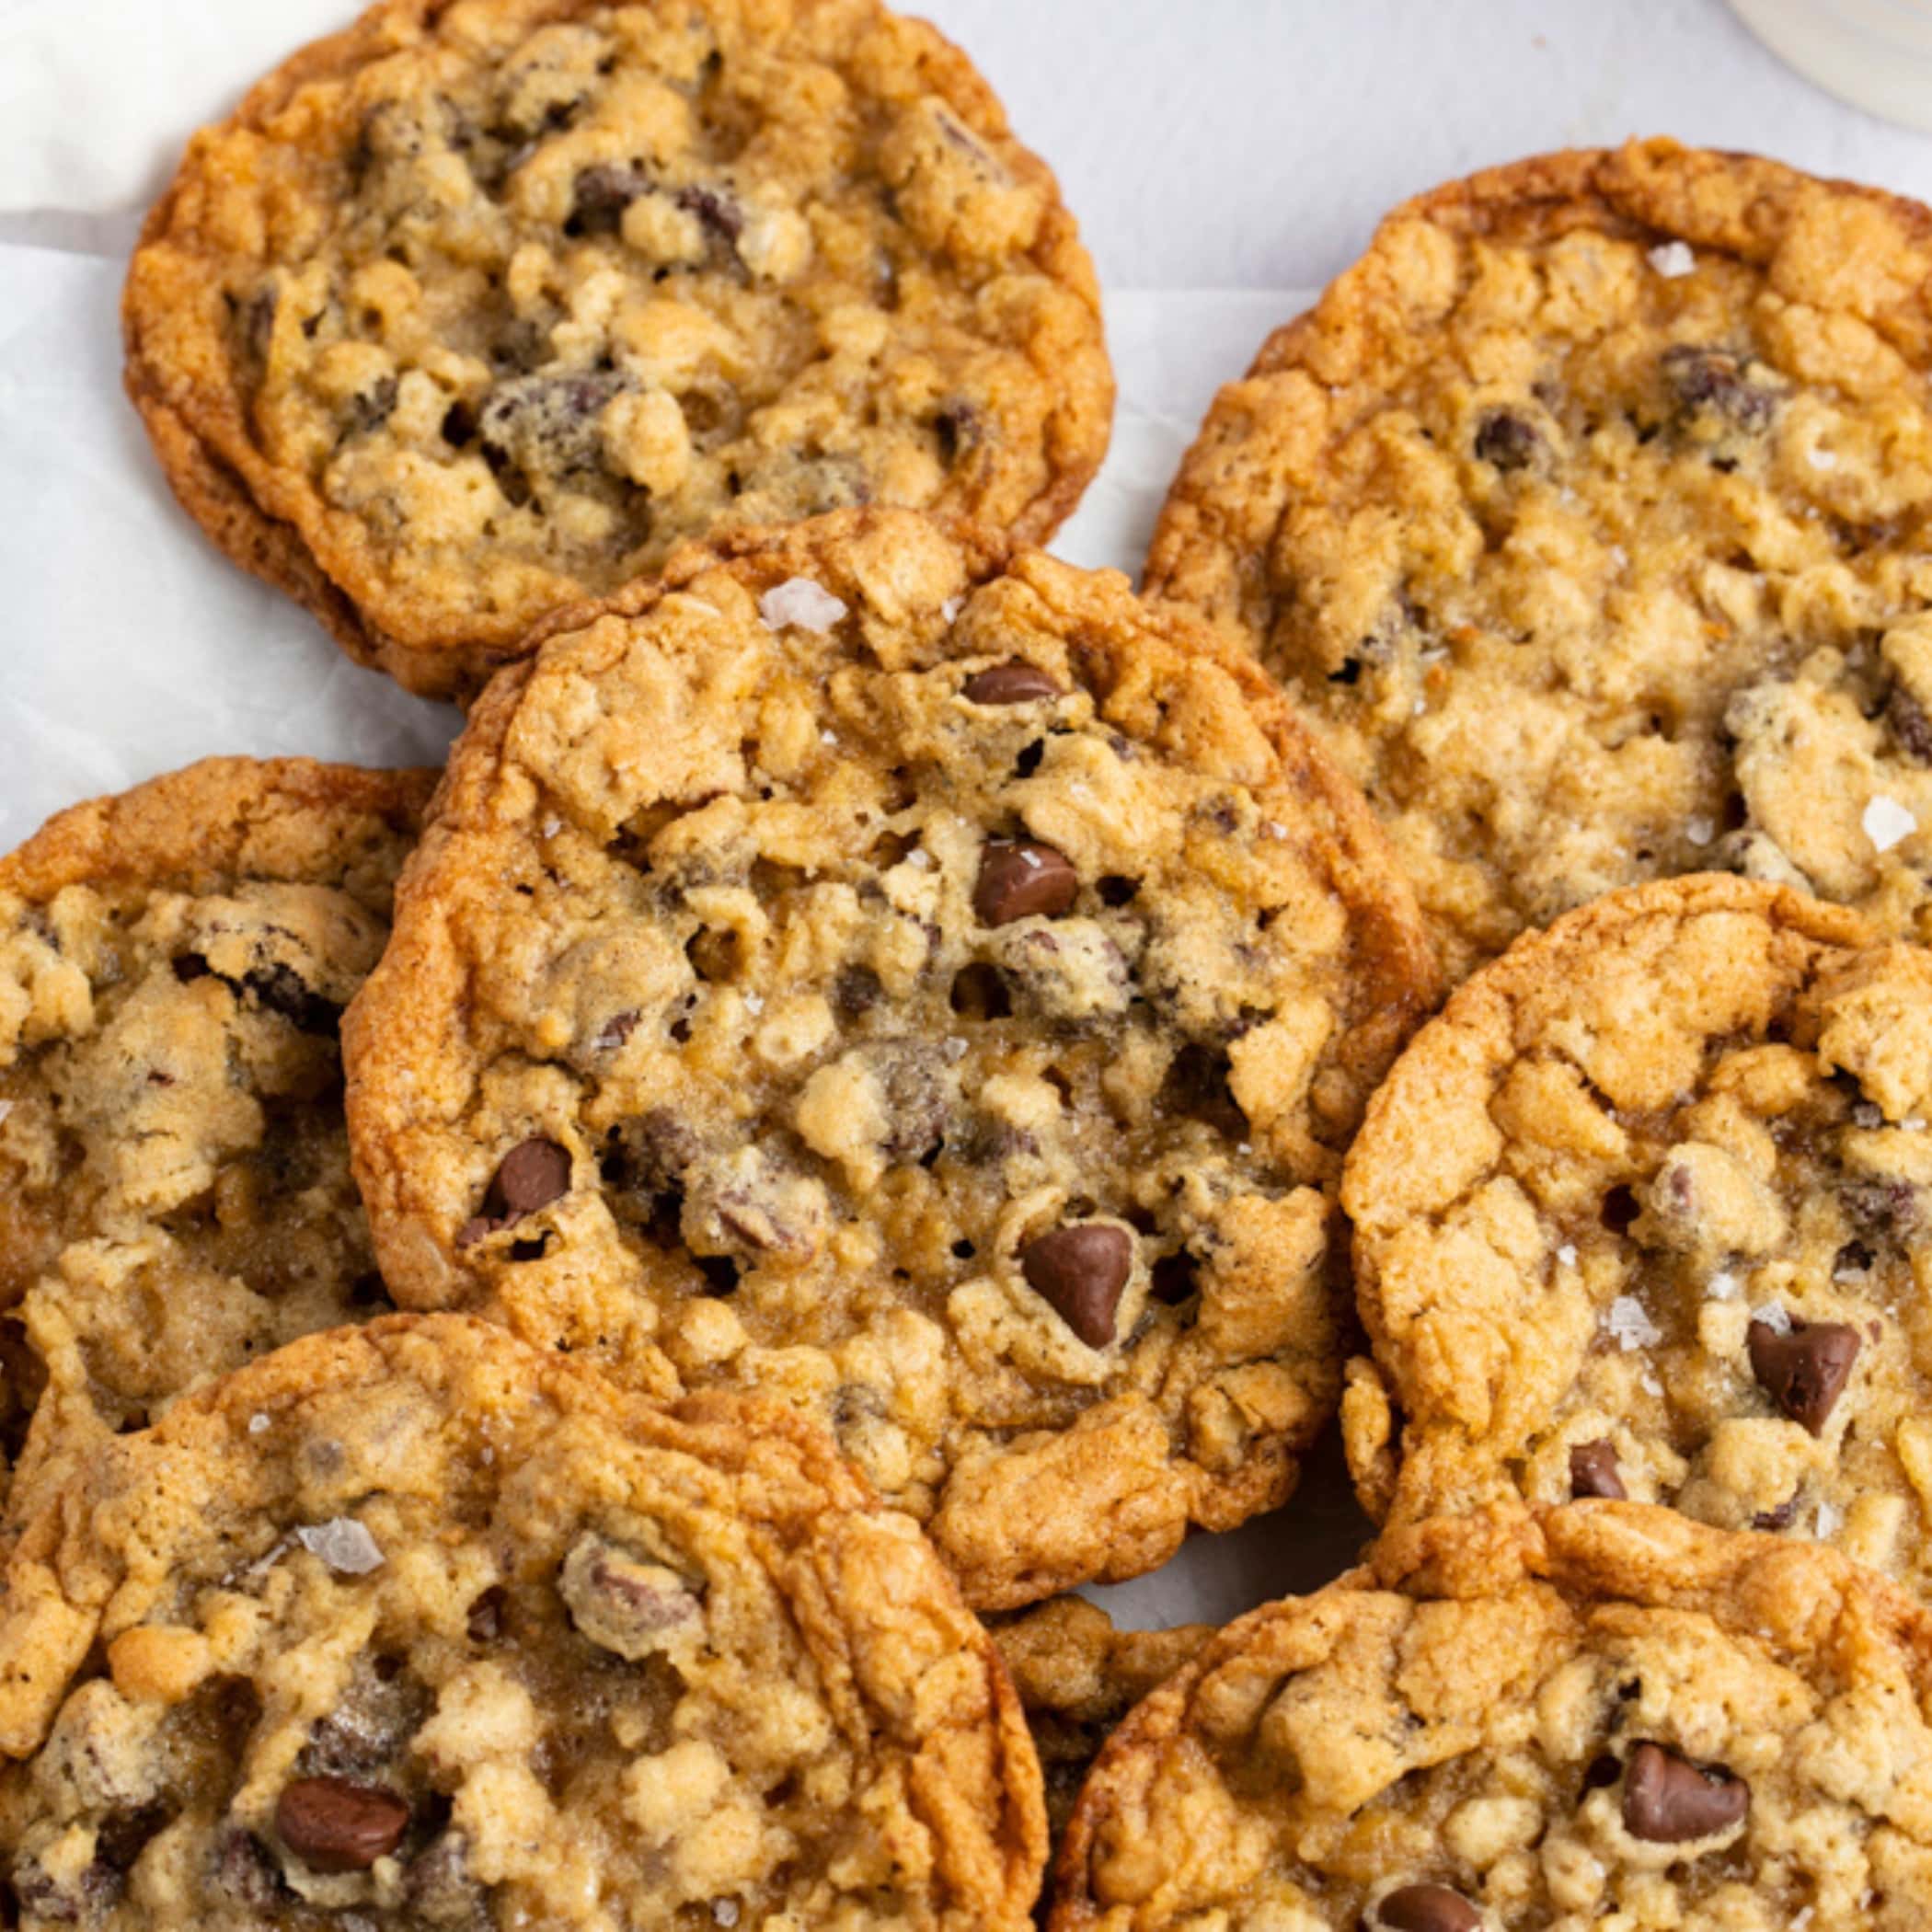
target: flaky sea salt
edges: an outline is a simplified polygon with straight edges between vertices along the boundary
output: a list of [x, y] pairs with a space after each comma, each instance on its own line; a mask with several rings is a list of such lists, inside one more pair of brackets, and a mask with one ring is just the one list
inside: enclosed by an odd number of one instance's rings
[[1567, 1267], [1575, 1265], [1578, 1259], [1578, 1251], [1574, 1244], [1565, 1243], [1557, 1249], [1557, 1259], [1559, 1263]]
[[1823, 447], [1814, 445], [1807, 451], [1807, 459], [1811, 466], [1821, 472], [1828, 472], [1837, 468], [1839, 459], [1834, 453]]
[[906, 854], [903, 862], [916, 870], [925, 870], [932, 867], [935, 862], [931, 854], [923, 847], [917, 847]]
[[541, 828], [542, 835], [546, 838], [555, 838], [563, 828], [563, 822], [559, 816], [550, 815], [543, 821]]
[[1693, 815], [1686, 821], [1685, 827], [1686, 837], [1691, 845], [1697, 847], [1707, 846], [1713, 841], [1716, 830], [1715, 822], [1707, 816]]
[[1258, 826], [1258, 835], [1264, 840], [1285, 840], [1289, 835], [1285, 827], [1277, 822], [1271, 820], [1262, 820]]
[[838, 741], [835, 732], [829, 729], [823, 729], [820, 734], [822, 743], [830, 746], [836, 746]]
[[1867, 805], [1860, 823], [1877, 853], [1886, 852], [1918, 829], [1918, 822], [1915, 814], [1903, 804], [1884, 794], [1876, 794]]
[[1650, 1346], [1662, 1340], [1662, 1332], [1651, 1320], [1642, 1305], [1635, 1296], [1618, 1296], [1612, 1302], [1604, 1316], [1604, 1326], [1625, 1352]]
[[794, 576], [768, 591], [758, 599], [761, 619], [774, 631], [791, 626], [822, 634], [831, 630], [847, 613], [848, 605], [811, 580]]
[[1654, 270], [1664, 279], [1678, 279], [1695, 272], [1696, 258], [1691, 248], [1681, 240], [1673, 240], [1655, 247], [1649, 251], [1648, 259]]
[[1903, 1119], [1898, 1124], [1900, 1131], [1914, 1133], [1923, 1133], [1926, 1129], [1926, 1123], [1923, 1117], [1912, 1116]]
[[1828, 1540], [1834, 1535], [1840, 1525], [1841, 1519], [1839, 1513], [1829, 1501], [1821, 1500], [1817, 1506], [1814, 1523], [1814, 1534], [1817, 1539], [1822, 1541]]
[[1751, 1310], [1752, 1319], [1764, 1325], [1777, 1334], [1783, 1335], [1790, 1332], [1791, 1321], [1788, 1313], [1780, 1305], [1765, 1304]]
[[735, 1900], [719, 1899], [712, 1902], [712, 1914], [715, 1921], [719, 1926], [729, 1928], [736, 1926], [740, 1918], [740, 1906]]
[[365, 1575], [382, 1566], [384, 1555], [368, 1528], [351, 1518], [333, 1518], [319, 1524], [299, 1527], [295, 1533], [298, 1540], [331, 1570], [342, 1574]]
[[247, 1425], [248, 1432], [252, 1435], [259, 1435], [267, 1432], [270, 1426], [270, 1418], [264, 1412], [257, 1412], [251, 1415]]
[[765, 1003], [764, 997], [760, 995], [749, 993], [743, 995], [743, 1003], [746, 1010], [755, 1017], [763, 1012]]
[[963, 609], [966, 600], [963, 594], [957, 594], [947, 599], [941, 605], [940, 614], [944, 622], [949, 626], [955, 622]]
[[14, 1109], [15, 1103], [11, 1100], [0, 1100], [0, 1123], [4, 1123]]
[[1736, 1277], [1728, 1271], [1720, 1271], [1712, 1274], [1707, 1285], [1707, 1292], [1710, 1299], [1719, 1301], [1729, 1301], [1736, 1296], [1739, 1285]]

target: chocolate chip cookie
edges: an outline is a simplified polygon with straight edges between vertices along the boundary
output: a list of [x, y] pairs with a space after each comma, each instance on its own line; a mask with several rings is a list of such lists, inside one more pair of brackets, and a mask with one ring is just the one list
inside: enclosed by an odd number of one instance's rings
[[432, 777], [287, 761], [213, 760], [61, 814], [0, 864], [0, 1538], [101, 1439], [144, 1423], [182, 1393], [292, 1338], [388, 1307], [349, 1166], [338, 1030], [341, 1011], [383, 949], [395, 877], [414, 838]]
[[819, 1419], [889, 1498], [923, 1518], [978, 1605], [1010, 1608], [1094, 1577], [1133, 1575], [1170, 1555], [1190, 1522], [1223, 1528], [1279, 1502], [1337, 1393], [1343, 1278], [1330, 1191], [1365, 1098], [1433, 993], [1433, 968], [1412, 902], [1369, 813], [1258, 670], [1180, 615], [1150, 615], [1122, 582], [877, 509], [681, 553], [667, 576], [556, 622], [535, 657], [501, 673], [472, 714], [425, 845], [400, 888], [397, 938], [348, 1021], [351, 1133], [385, 1274], [404, 1304], [489, 1309], [538, 1342], [589, 1350], [631, 1385], [756, 1387]]
[[768, 1406], [712, 1395], [663, 1409], [464, 1317], [395, 1317], [302, 1340], [176, 1406], [153, 1431], [116, 1441], [27, 1527], [0, 1597], [0, 1748], [23, 1759], [0, 1815], [21, 1932], [77, 1924], [125, 1932], [191, 1926], [420, 1927], [895, 1926], [937, 1932], [1021, 1932], [1039, 1883], [1045, 1840], [1038, 1765], [998, 1656], [913, 1524], [880, 1505], [822, 1439]]
[[1710, 875], [1629, 889], [1558, 922], [1474, 977], [1413, 1043], [1374, 1103], [1345, 1177], [1360, 1300], [1382, 1375], [1358, 1368], [1343, 1409], [1350, 1457], [1368, 1500], [1401, 1527], [1443, 1511], [1600, 1496], [1661, 1502], [1711, 1524], [1829, 1543], [1924, 1592], [1932, 1591], [1932, 1345], [1926, 1318], [1932, 1254], [1932, 955], [1903, 942], [1873, 940], [1854, 914], [1779, 888]]
[[1707, 1528], [1658, 1510], [1597, 1502], [1555, 1512], [1528, 1576], [1505, 1572], [1472, 1596], [1433, 1599], [1380, 1587], [1368, 1570], [1242, 1617], [1133, 1714], [1103, 1754], [1079, 1801], [1058, 1867], [1052, 1932], [1583, 1932], [1595, 1926], [1671, 1926], [1678, 1932], [1908, 1932], [1932, 1916], [1932, 1732], [1926, 1696], [1932, 1632], [1923, 1607], [1833, 1552]]
[[1195, 1655], [1215, 1633], [1209, 1625], [1190, 1624], [1153, 1630], [1120, 1629], [1096, 1604], [1068, 1595], [990, 1622], [989, 1628], [1015, 1683], [1041, 1765], [1051, 1838], [1058, 1845], [1088, 1771], [1110, 1734], [1133, 1707]]
[[1048, 168], [1011, 137], [998, 102], [965, 57], [931, 29], [866, 0], [385, 0], [345, 32], [304, 50], [254, 89], [230, 121], [199, 134], [146, 226], [125, 291], [128, 383], [178, 496], [224, 552], [307, 605], [352, 656], [428, 696], [468, 695], [546, 612], [658, 568], [680, 538], [873, 501], [931, 507], [1042, 540], [1073, 508], [1106, 450], [1113, 396], [1093, 271]]
[[1435, 190], [1388, 216], [1364, 259], [1264, 347], [1248, 377], [1224, 389], [1173, 486], [1149, 557], [1148, 587], [1202, 609], [1245, 639], [1313, 711], [1385, 817], [1457, 978], [1522, 931], [1615, 887], [1695, 870], [1731, 869], [1862, 906], [1890, 931], [1932, 938], [1932, 213], [1915, 204], [1757, 159], [1651, 144], [1541, 157]]

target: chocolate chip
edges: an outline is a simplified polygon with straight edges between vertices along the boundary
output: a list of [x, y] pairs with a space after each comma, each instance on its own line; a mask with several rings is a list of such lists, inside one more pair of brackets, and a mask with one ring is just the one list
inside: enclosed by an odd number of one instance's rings
[[1895, 684], [1887, 702], [1884, 714], [1885, 721], [1899, 744], [1915, 763], [1932, 765], [1932, 716], [1903, 684]]
[[1065, 857], [1051, 846], [1033, 841], [995, 839], [985, 845], [973, 899], [974, 912], [984, 925], [995, 926], [1034, 914], [1056, 918], [1074, 904], [1080, 889], [1079, 876]]
[[1748, 381], [1743, 362], [1730, 351], [1680, 343], [1664, 351], [1660, 366], [1666, 385], [1683, 409], [1690, 414], [1712, 410], [1738, 429], [1754, 434], [1768, 427], [1780, 397], [1775, 389]]
[[344, 1873], [363, 1870], [396, 1849], [409, 1822], [409, 1806], [393, 1792], [336, 1777], [313, 1777], [295, 1780], [284, 1788], [276, 1805], [276, 1831], [289, 1850], [312, 1870], [322, 1873]]
[[1475, 438], [1474, 447], [1477, 457], [1503, 472], [1512, 472], [1531, 466], [1543, 445], [1543, 438], [1534, 423], [1512, 412], [1499, 409], [1485, 414]]
[[937, 413], [933, 420], [933, 427], [941, 460], [949, 468], [981, 443], [984, 435], [983, 424], [977, 408], [962, 399], [956, 399]]
[[667, 1639], [696, 1626], [703, 1615], [697, 1594], [685, 1580], [663, 1565], [639, 1560], [594, 1532], [585, 1532], [572, 1547], [562, 1568], [558, 1588], [578, 1630], [592, 1643], [634, 1662], [663, 1648]]
[[398, 381], [394, 375], [386, 375], [380, 378], [367, 389], [352, 396], [348, 406], [348, 427], [352, 434], [369, 434], [383, 426], [393, 413], [398, 396]]
[[594, 1052], [615, 1052], [626, 1044], [641, 1018], [640, 1013], [635, 1008], [619, 1011], [606, 1018], [593, 1037], [592, 1045]]
[[1781, 1531], [1789, 1527], [1797, 1513], [1799, 1497], [1795, 1491], [1792, 1496], [1772, 1509], [1754, 1513], [1753, 1528], [1762, 1531]]
[[279, 961], [247, 972], [241, 983], [261, 1008], [276, 1013], [305, 1033], [332, 1038], [339, 1032], [341, 1007], [311, 990], [290, 966]]
[[568, 1193], [571, 1181], [571, 1160], [567, 1149], [544, 1137], [533, 1137], [512, 1150], [502, 1160], [486, 1190], [480, 1213], [465, 1225], [456, 1236], [456, 1247], [465, 1248], [488, 1235], [508, 1227]]
[[478, 422], [485, 453], [495, 466], [515, 466], [526, 470], [590, 471], [603, 467], [602, 417], [608, 405], [632, 384], [619, 373], [592, 371], [580, 374], [524, 375], [498, 384], [484, 404]]
[[265, 1908], [289, 1891], [270, 1849], [256, 1834], [239, 1827], [230, 1827], [217, 1839], [212, 1856], [213, 1887], [226, 1897], [243, 1904]]
[[734, 200], [718, 189], [697, 185], [691, 185], [675, 190], [672, 198], [677, 206], [695, 216], [712, 239], [728, 244], [735, 244], [744, 226], [744, 213]]
[[1385, 1895], [1376, 1907], [1374, 1924], [1386, 1932], [1480, 1932], [1481, 1914], [1460, 1894], [1440, 1884], [1420, 1883], [1402, 1887]]
[[1727, 1830], [1745, 1817], [1751, 1797], [1747, 1783], [1722, 1767], [1701, 1767], [1663, 1746], [1646, 1742], [1637, 1745], [1626, 1764], [1622, 1819], [1632, 1836], [1653, 1843], [1681, 1843], [1704, 1838]]
[[1617, 1457], [1612, 1445], [1606, 1439], [1571, 1446], [1570, 1459], [1572, 1497], [1625, 1500], [1627, 1493], [1620, 1478]]
[[460, 1831], [445, 1830], [408, 1864], [404, 1885], [411, 1919], [436, 1926], [487, 1926], [489, 1923], [484, 1890], [471, 1871], [467, 1853], [467, 1838]]
[[1022, 1272], [1029, 1285], [1052, 1306], [1080, 1340], [1098, 1350], [1114, 1341], [1116, 1311], [1132, 1271], [1133, 1244], [1127, 1231], [1106, 1224], [1089, 1223], [1059, 1227], [1037, 1238], [1027, 1247], [1021, 1257]]
[[171, 963], [173, 972], [178, 982], [184, 984], [190, 983], [210, 974], [212, 970], [205, 957], [198, 953], [189, 952], [175, 957]]
[[1842, 1323], [1807, 1324], [1794, 1320], [1789, 1333], [1781, 1334], [1766, 1321], [1752, 1320], [1747, 1332], [1747, 1345], [1754, 1376], [1784, 1414], [1819, 1436], [1848, 1378], [1859, 1351], [1860, 1340], [1855, 1328]]
[[1046, 671], [1018, 657], [972, 675], [962, 686], [962, 695], [971, 702], [988, 707], [1006, 706], [1058, 697], [1063, 695], [1062, 687]]
[[[564, 224], [564, 233], [574, 239], [588, 235], [614, 233], [620, 227], [624, 212], [649, 190], [650, 180], [638, 168], [623, 165], [603, 164], [582, 169], [575, 179], [571, 211]], [[506, 167], [506, 174], [514, 170]]]
[[849, 1022], [858, 1018], [877, 1005], [884, 995], [883, 984], [876, 972], [866, 966], [847, 966], [840, 970], [832, 988], [832, 1004], [841, 1018]]

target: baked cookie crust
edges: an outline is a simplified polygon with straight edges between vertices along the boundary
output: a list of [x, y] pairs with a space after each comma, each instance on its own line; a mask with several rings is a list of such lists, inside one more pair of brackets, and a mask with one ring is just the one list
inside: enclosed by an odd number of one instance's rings
[[349, 1917], [374, 1927], [891, 1925], [933, 1932], [1023, 1932], [1045, 1852], [1038, 1765], [999, 1656], [912, 1523], [881, 1506], [822, 1439], [769, 1406], [711, 1395], [667, 1409], [620, 1395], [584, 1366], [537, 1354], [496, 1327], [455, 1317], [398, 1317], [304, 1340], [178, 1405], [150, 1432], [116, 1440], [27, 1528], [0, 1599], [0, 1748], [24, 1759], [0, 1798], [0, 1831], [22, 1932], [77, 1922], [121, 1932], [198, 1924], [295, 1927]]
[[338, 1029], [340, 1014], [385, 941], [393, 884], [428, 803], [433, 775], [360, 770], [298, 760], [216, 759], [62, 813], [0, 862], [0, 1543], [101, 1439], [148, 1421], [179, 1395], [296, 1336], [389, 1308], [349, 1165]]
[[1731, 869], [1860, 906], [1889, 932], [1932, 937], [1932, 638], [1927, 533], [1932, 515], [1932, 214], [1919, 205], [1761, 160], [1652, 143], [1542, 156], [1435, 190], [1387, 216], [1364, 257], [1222, 391], [1174, 482], [1149, 554], [1146, 588], [1198, 609], [1252, 648], [1315, 717], [1385, 819], [1457, 980], [1523, 931], [1613, 888], [1697, 870]]
[[305, 604], [351, 654], [426, 696], [468, 696], [546, 613], [658, 568], [679, 539], [879, 500], [979, 519], [1041, 541], [1070, 512], [1106, 451], [1113, 397], [1093, 270], [1048, 168], [1011, 137], [1001, 106], [964, 56], [929, 27], [867, 1], [384, 0], [344, 32], [304, 49], [257, 86], [230, 120], [198, 134], [143, 232], [123, 298], [128, 386], [181, 503], [230, 558]]
[[536, 1341], [587, 1350], [632, 1385], [753, 1386], [819, 1419], [889, 1498], [924, 1519], [977, 1605], [1004, 1608], [1164, 1561], [1190, 1523], [1222, 1529], [1281, 1501], [1338, 1391], [1344, 1282], [1331, 1190], [1364, 1100], [1434, 994], [1434, 969], [1410, 898], [1368, 811], [1259, 672], [1179, 615], [1150, 615], [1123, 583], [898, 512], [866, 511], [679, 555], [664, 578], [553, 622], [535, 658], [502, 673], [477, 707], [400, 898], [397, 938], [349, 1019], [351, 1139], [386, 1278], [407, 1305], [487, 1308]]
[[1828, 1543], [1924, 1593], [1932, 1588], [1932, 1362], [1925, 1341], [1926, 1182], [1932, 1181], [1932, 954], [1875, 938], [1849, 911], [1747, 880], [1694, 876], [1616, 893], [1527, 938], [1470, 981], [1413, 1043], [1376, 1097], [1344, 1177], [1361, 1306], [1381, 1372], [1359, 1364], [1344, 1405], [1345, 1440], [1363, 1495], [1402, 1529], [1437, 1513], [1600, 1495], [1662, 1503], [1716, 1524]]
[[1669, 1925], [1686, 1932], [1777, 1932], [1805, 1926], [1904, 1932], [1932, 1913], [1932, 1819], [1926, 1803], [1932, 1740], [1925, 1691], [1932, 1633], [1921, 1606], [1834, 1552], [1704, 1527], [1646, 1505], [1593, 1502], [1559, 1509], [1471, 1594], [1436, 1599], [1381, 1587], [1370, 1570], [1243, 1616], [1135, 1710], [1109, 1743], [1081, 1796], [1057, 1866], [1052, 1932], [1154, 1932], [1197, 1926], [1248, 1932], [1576, 1932], [1599, 1925]]

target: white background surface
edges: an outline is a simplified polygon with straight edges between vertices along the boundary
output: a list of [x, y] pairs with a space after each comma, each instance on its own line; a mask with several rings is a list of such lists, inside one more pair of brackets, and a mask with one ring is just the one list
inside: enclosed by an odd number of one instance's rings
[[[1843, 107], [1777, 65], [1716, 0], [926, 0], [924, 9], [972, 52], [1005, 98], [1019, 135], [1053, 163], [1100, 267], [1122, 399], [1109, 467], [1056, 547], [1075, 561], [1133, 569], [1169, 474], [1214, 385], [1241, 370], [1262, 336], [1358, 251], [1383, 209], [1439, 180], [1547, 148], [1665, 132], [1699, 144], [1747, 148], [1932, 200], [1932, 143]], [[345, 20], [353, 0], [0, 0], [0, 845], [16, 842], [53, 808], [214, 752], [297, 752], [371, 763], [437, 757], [454, 719], [349, 665], [307, 618], [224, 565], [172, 506], [119, 388], [116, 305], [125, 248], [186, 134], [298, 42]], [[1214, 1617], [1332, 1572], [1358, 1533], [1329, 1457], [1301, 1501], [1229, 1538], [1202, 1539], [1165, 1572], [1104, 1595], [1135, 1622]]]

